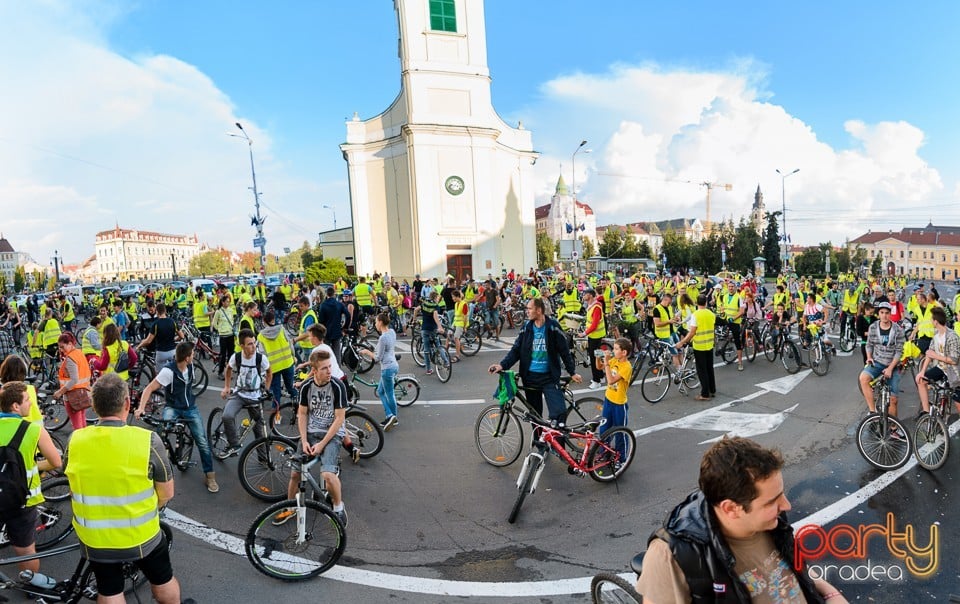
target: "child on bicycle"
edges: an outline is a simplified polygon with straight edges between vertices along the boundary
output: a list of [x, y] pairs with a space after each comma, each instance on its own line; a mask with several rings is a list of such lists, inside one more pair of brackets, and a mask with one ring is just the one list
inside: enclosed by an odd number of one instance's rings
[[627, 338], [622, 337], [615, 340], [612, 353], [608, 349], [603, 350], [603, 369], [607, 385], [602, 412], [602, 420], [596, 432], [601, 435], [607, 430], [614, 427], [627, 425], [628, 398], [627, 393], [632, 373], [632, 367], [627, 358], [633, 350], [632, 342]]

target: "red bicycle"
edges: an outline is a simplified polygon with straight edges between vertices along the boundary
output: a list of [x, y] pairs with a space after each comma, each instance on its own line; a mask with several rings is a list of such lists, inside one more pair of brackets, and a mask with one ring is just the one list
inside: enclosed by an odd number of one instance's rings
[[527, 495], [534, 493], [550, 452], [554, 454], [566, 463], [570, 474], [580, 476], [588, 475], [598, 482], [616, 481], [628, 468], [634, 458], [636, 442], [633, 432], [625, 426], [613, 427], [598, 435], [589, 430], [582, 432], [566, 428], [525, 413], [523, 419], [533, 425], [535, 437], [534, 448], [525, 459], [517, 481], [518, 495], [508, 519], [511, 524], [515, 523], [521, 507]]

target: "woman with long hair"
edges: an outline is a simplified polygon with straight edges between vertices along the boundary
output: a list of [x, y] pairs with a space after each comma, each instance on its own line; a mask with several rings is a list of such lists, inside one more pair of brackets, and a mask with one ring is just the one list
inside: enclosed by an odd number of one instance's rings
[[[104, 373], [117, 373], [124, 380], [129, 379], [129, 369], [135, 365], [138, 359], [135, 350], [126, 342], [120, 339], [120, 331], [115, 323], [111, 323], [104, 328], [104, 337], [100, 357], [93, 362], [93, 369]], [[128, 355], [127, 367], [121, 371], [117, 370], [120, 358], [124, 354]]]

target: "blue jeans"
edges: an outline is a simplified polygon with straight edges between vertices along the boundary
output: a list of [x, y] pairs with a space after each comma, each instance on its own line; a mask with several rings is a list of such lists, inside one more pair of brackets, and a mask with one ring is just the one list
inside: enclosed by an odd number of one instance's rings
[[213, 472], [213, 463], [211, 451], [199, 410], [195, 405], [185, 409], [174, 408], [168, 405], [163, 408], [162, 418], [165, 420], [182, 419], [186, 423], [191, 434], [198, 449], [202, 468], [205, 473]]
[[397, 416], [397, 404], [395, 394], [395, 379], [399, 368], [393, 367], [381, 370], [380, 380], [376, 392], [379, 397], [384, 408], [385, 417]]
[[555, 419], [559, 423], [564, 423], [567, 415], [566, 406], [563, 393], [557, 382], [552, 380], [550, 374], [529, 372], [524, 382], [524, 389], [528, 404], [543, 417], [543, 402], [545, 398], [550, 421]]
[[426, 371], [431, 371], [431, 357], [435, 338], [437, 334], [437, 330], [431, 329], [422, 329], [421, 333], [423, 345], [425, 364]]
[[[896, 368], [892, 373], [891, 377], [888, 381], [888, 385], [892, 393], [893, 398], [899, 396], [899, 386], [901, 375], [899, 368]], [[875, 361], [870, 365], [865, 366], [861, 373], [866, 373], [870, 376], [871, 380], [875, 379], [880, 376], [882, 372], [886, 369], [887, 365], [880, 365]]]
[[296, 397], [297, 394], [293, 387], [294, 377], [294, 364], [286, 369], [274, 372], [270, 390], [275, 400], [275, 404], [279, 406], [282, 394], [282, 387], [285, 386], [288, 394], [292, 397]]

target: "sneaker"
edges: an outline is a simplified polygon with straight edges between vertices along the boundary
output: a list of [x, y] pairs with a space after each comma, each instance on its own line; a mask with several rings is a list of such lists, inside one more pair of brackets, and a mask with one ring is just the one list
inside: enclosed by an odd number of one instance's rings
[[296, 515], [296, 512], [294, 508], [288, 508], [275, 515], [274, 519], [272, 521], [273, 526], [280, 526], [284, 524]]
[[589, 385], [589, 389], [593, 390], [597, 390], [601, 387], [600, 383], [595, 381], [591, 381]]
[[334, 511], [334, 513], [340, 521], [344, 528], [346, 528], [348, 524], [348, 516], [344, 508], [338, 511]]
[[432, 369], [428, 369], [427, 371], [426, 369], [425, 375], [431, 375], [433, 374], [433, 370]]
[[354, 464], [359, 463], [361, 457], [360, 454], [361, 453], [359, 447], [354, 446], [351, 452], [351, 459]]
[[396, 425], [398, 425], [398, 420], [395, 415], [391, 415], [384, 420], [380, 423], [381, 427], [385, 432], [390, 430]]
[[205, 485], [209, 493], [216, 493], [219, 491], [219, 487], [216, 481], [215, 474], [214, 472], [209, 472], [205, 474]]
[[903, 434], [897, 426], [891, 426], [889, 433], [891, 439], [903, 442], [907, 440], [906, 436]]
[[217, 459], [222, 461], [230, 457], [237, 455], [242, 448], [238, 445], [233, 446], [229, 446], [225, 449], [223, 451], [219, 452], [214, 455]]
[[739, 363], [737, 369], [739, 371], [743, 371], [744, 369], [743, 364], [741, 363]]

